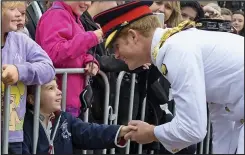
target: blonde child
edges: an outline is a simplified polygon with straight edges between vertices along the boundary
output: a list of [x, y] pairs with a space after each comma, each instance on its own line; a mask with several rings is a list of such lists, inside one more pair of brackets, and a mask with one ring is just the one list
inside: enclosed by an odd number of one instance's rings
[[26, 107], [26, 85], [44, 84], [52, 80], [55, 75], [55, 71], [52, 62], [48, 56], [43, 49], [27, 36], [21, 33], [17, 33], [18, 23], [21, 14], [18, 9], [19, 2], [13, 1], [6, 1], [2, 3], [2, 29], [1, 33], [2, 45], [2, 88], [7, 85], [11, 85], [11, 96], [14, 96], [13, 103], [14, 104], [10, 110], [14, 110], [17, 115], [13, 115], [17, 118], [15, 123], [13, 121], [11, 124], [15, 124], [15, 128], [11, 128], [9, 132], [9, 154], [22, 154], [23, 130], [23, 123]]

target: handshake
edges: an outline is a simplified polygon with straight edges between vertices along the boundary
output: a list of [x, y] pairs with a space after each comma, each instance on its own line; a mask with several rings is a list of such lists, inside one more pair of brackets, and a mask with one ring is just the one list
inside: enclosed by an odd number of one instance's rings
[[125, 140], [129, 140], [134, 141], [140, 144], [146, 144], [154, 142], [158, 142], [158, 140], [155, 136], [154, 131], [155, 126], [149, 124], [145, 122], [137, 120], [133, 120], [129, 122], [127, 126], [122, 126], [119, 134], [119, 138], [124, 138]]

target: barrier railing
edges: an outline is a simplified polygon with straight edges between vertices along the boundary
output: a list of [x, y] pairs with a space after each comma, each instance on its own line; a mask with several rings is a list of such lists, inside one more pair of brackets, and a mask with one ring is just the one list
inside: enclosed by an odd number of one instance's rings
[[[104, 107], [104, 111], [103, 124], [111, 124], [118, 125], [118, 115], [120, 95], [120, 91], [121, 85], [125, 72], [120, 72], [117, 79], [114, 105], [113, 107], [109, 105], [110, 90], [109, 81], [105, 73], [101, 71], [99, 73], [105, 83], [105, 87], [104, 94], [105, 92]], [[10, 101], [10, 86], [6, 86], [4, 92], [4, 110], [3, 108], [4, 113], [3, 117], [0, 117], [0, 121], [4, 120], [3, 123], [3, 133], [0, 138], [3, 138], [2, 153], [4, 154], [8, 154], [8, 145], [9, 139], [8, 141], [9, 129], [9, 121], [10, 115], [9, 111], [10, 105], [9, 107]], [[33, 139], [33, 154], [36, 154], [37, 145], [38, 141], [39, 123], [40, 105], [40, 94], [41, 88], [40, 86], [36, 86], [35, 98], [34, 113]], [[66, 108], [67, 80], [68, 74], [83, 74], [85, 69], [56, 69], [56, 74], [62, 74], [62, 110], [65, 112]], [[132, 74], [130, 90], [129, 110], [128, 117], [128, 121], [132, 120], [133, 110], [134, 98], [135, 86], [136, 74]], [[210, 125], [211, 127], [210, 119], [208, 119], [208, 129], [207, 135], [204, 141], [200, 144], [200, 148], [196, 152], [200, 154], [206, 153], [204, 154], [209, 154], [210, 152], [209, 146], [210, 142]], [[145, 117], [146, 101], [146, 97], [143, 101], [141, 111], [141, 120], [144, 121]], [[89, 108], [84, 115], [84, 121], [88, 123]], [[130, 142], [129, 140], [125, 153], [128, 154], [130, 153]], [[142, 154], [142, 145], [138, 145], [138, 154]], [[83, 154], [94, 152], [92, 150], [83, 150]], [[110, 149], [110, 154], [115, 154], [115, 149]], [[102, 152], [104, 154], [108, 153], [105, 148]], [[151, 150], [151, 154], [155, 154], [153, 150]], [[203, 148], [205, 145], [205, 151]], [[0, 109], [1, 111], [1, 106]]]

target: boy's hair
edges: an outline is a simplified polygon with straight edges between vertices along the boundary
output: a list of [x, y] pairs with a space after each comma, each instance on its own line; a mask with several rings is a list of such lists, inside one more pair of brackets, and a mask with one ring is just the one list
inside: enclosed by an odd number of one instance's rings
[[[27, 87], [27, 95], [35, 95], [36, 85], [31, 85]], [[57, 80], [56, 76], [52, 81], [54, 80], [56, 81]], [[50, 82], [51, 82], [51, 81], [50, 81]]]
[[221, 15], [228, 15], [232, 16], [232, 11], [226, 8], [221, 8]]
[[154, 15], [150, 15], [146, 16], [140, 19], [135, 21], [127, 26], [121, 30], [121, 31], [118, 35], [118, 37], [126, 37], [127, 33], [129, 29], [137, 30], [141, 35], [145, 37], [149, 37], [151, 35], [152, 31], [153, 31], [157, 28], [161, 27], [161, 25], [158, 18]]

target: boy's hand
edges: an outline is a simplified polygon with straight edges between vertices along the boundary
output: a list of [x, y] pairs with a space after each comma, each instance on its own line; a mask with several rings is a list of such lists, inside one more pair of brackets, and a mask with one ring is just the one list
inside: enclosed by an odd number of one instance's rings
[[123, 137], [128, 133], [131, 131], [137, 131], [138, 128], [135, 126], [129, 125], [127, 126], [122, 126], [121, 131], [120, 129], [119, 137], [117, 138], [122, 138]]
[[3, 65], [2, 70], [2, 82], [7, 85], [11, 85], [16, 83], [17, 82], [18, 82], [19, 75], [17, 67], [14, 65]]

